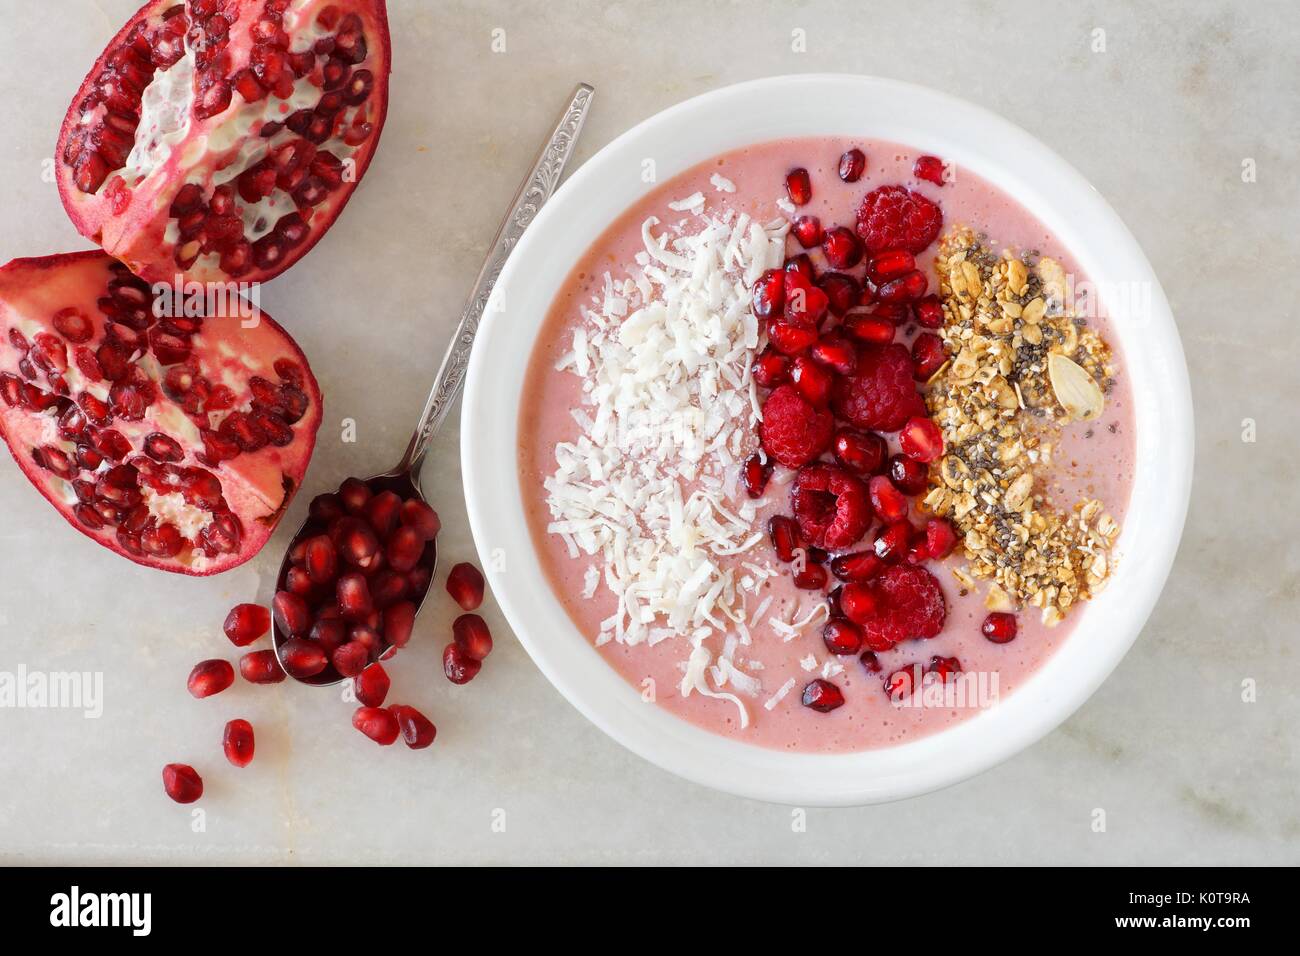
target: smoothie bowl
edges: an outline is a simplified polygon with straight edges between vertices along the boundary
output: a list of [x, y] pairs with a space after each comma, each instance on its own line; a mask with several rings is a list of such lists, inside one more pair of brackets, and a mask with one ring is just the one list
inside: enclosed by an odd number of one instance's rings
[[980, 109], [916, 87], [859, 77], [802, 76], [747, 83], [692, 100], [647, 121], [605, 148], [555, 195], [508, 262], [473, 354], [464, 404], [463, 461], [471, 522], [491, 583], [520, 639], [550, 680], [588, 717], [635, 752], [689, 778], [743, 795], [799, 803], [867, 803], [923, 792], [980, 771], [1048, 732], [1093, 692], [1131, 644], [1160, 592], [1180, 536], [1191, 476], [1191, 408], [1180, 343], [1160, 287], [1131, 235], [1085, 181], [1029, 135]]

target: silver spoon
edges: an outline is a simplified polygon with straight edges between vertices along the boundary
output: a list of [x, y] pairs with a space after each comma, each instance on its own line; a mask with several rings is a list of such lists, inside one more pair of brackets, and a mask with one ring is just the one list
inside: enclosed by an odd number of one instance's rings
[[[542, 205], [547, 202], [560, 180], [580, 134], [594, 94], [592, 85], [579, 84], [538, 154], [533, 167], [521, 185], [501, 225], [475, 283], [460, 322], [446, 352], [421, 417], [403, 457], [395, 468], [363, 480], [373, 494], [389, 489], [403, 499], [426, 500], [419, 483], [420, 469], [432, 439], [462, 389], [474, 338], [491, 293], [511, 251]], [[315, 676], [294, 679], [316, 686], [330, 686], [344, 680], [331, 665]], [[282, 646], [290, 637], [273, 623], [273, 642], [278, 660], [283, 668]], [[430, 542], [422, 559], [432, 579], [437, 559], [436, 541]], [[309, 517], [294, 535], [293, 542], [298, 542], [309, 528], [319, 534], [314, 518]], [[281, 586], [289, 567], [291, 543], [277, 575], [277, 588]], [[417, 615], [431, 589], [426, 589], [416, 608]]]

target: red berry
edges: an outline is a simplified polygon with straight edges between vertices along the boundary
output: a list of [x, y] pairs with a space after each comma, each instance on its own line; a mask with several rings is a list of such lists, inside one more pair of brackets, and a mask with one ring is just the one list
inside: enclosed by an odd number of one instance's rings
[[455, 565], [449, 573], [446, 583], [446, 590], [463, 610], [470, 611], [477, 609], [482, 603], [484, 594], [485, 584], [482, 573], [472, 564], [463, 562]]
[[919, 179], [930, 182], [937, 186], [943, 186], [945, 182], [945, 165], [938, 157], [931, 155], [924, 155], [917, 158], [914, 164], [913, 174]]
[[879, 603], [878, 613], [869, 620], [862, 622], [866, 644], [872, 650], [885, 650], [904, 640], [932, 638], [943, 629], [947, 608], [939, 582], [930, 572], [923, 568], [902, 564], [886, 568], [873, 583]]
[[768, 531], [770, 540], [779, 560], [786, 563], [793, 562], [796, 550], [800, 544], [799, 524], [791, 517], [780, 515], [773, 515], [768, 522]]
[[805, 686], [802, 695], [802, 701], [803, 705], [821, 713], [826, 713], [836, 709], [844, 704], [844, 698], [840, 688], [828, 681], [820, 678], [814, 680]]
[[762, 273], [753, 285], [753, 313], [760, 318], [766, 318], [773, 315], [780, 315], [784, 307], [784, 271], [776, 269], [771, 269]]
[[931, 558], [935, 560], [941, 560], [951, 553], [957, 542], [956, 532], [951, 523], [945, 519], [930, 518], [926, 526], [926, 547]]
[[873, 253], [891, 249], [901, 249], [916, 254], [925, 250], [937, 237], [942, 226], [943, 218], [939, 207], [927, 198], [900, 185], [881, 186], [867, 194], [858, 210], [857, 233], [864, 241], [868, 250]]
[[921, 326], [930, 329], [938, 329], [943, 327], [945, 319], [942, 304], [936, 295], [930, 293], [917, 301], [914, 307], [917, 321]]
[[928, 467], [914, 459], [902, 454], [894, 454], [889, 460], [887, 473], [893, 485], [905, 494], [915, 496], [925, 491], [928, 486]]
[[829, 652], [836, 655], [844, 655], [855, 654], [861, 650], [863, 642], [863, 636], [860, 628], [851, 621], [845, 618], [833, 618], [824, 625], [822, 632], [823, 640]]
[[223, 733], [223, 750], [229, 762], [236, 767], [245, 767], [253, 760], [255, 748], [255, 739], [252, 725], [247, 720], [236, 718], [226, 723]]
[[863, 432], [843, 426], [834, 433], [831, 448], [836, 460], [843, 466], [863, 476], [874, 474], [882, 467], [888, 446], [882, 437], [872, 432]]
[[981, 627], [982, 633], [989, 641], [1000, 644], [1008, 643], [1017, 636], [1017, 622], [1014, 614], [1002, 612], [993, 612], [986, 617]]
[[841, 555], [832, 560], [831, 565], [832, 574], [841, 581], [850, 582], [863, 582], [870, 579], [880, 572], [885, 565], [873, 551], [861, 551]]
[[895, 342], [887, 346], [861, 349], [856, 374], [839, 378], [832, 391], [832, 407], [838, 417], [859, 428], [880, 431], [897, 431], [909, 417], [927, 414], [925, 404], [914, 383], [912, 361], [908, 348]]
[[444, 671], [448, 679], [455, 684], [465, 684], [474, 678], [481, 669], [481, 662], [471, 657], [454, 641], [445, 647], [443, 657]]
[[851, 148], [842, 154], [839, 163], [838, 172], [841, 180], [847, 183], [857, 182], [861, 177], [865, 169], [866, 157], [862, 150], [855, 148]]
[[882, 475], [876, 475], [868, 480], [868, 491], [872, 506], [875, 512], [883, 521], [890, 522], [901, 520], [907, 516], [909, 509], [907, 500], [888, 478]]
[[860, 263], [863, 257], [863, 246], [857, 235], [846, 227], [839, 226], [827, 231], [822, 243], [822, 252], [833, 269], [841, 270], [853, 268]]
[[807, 465], [798, 472], [791, 491], [792, 507], [804, 540], [816, 547], [832, 550], [841, 550], [850, 547], [865, 534], [872, 521], [872, 509], [867, 489], [861, 480], [845, 469], [825, 464]]
[[759, 427], [760, 441], [768, 456], [791, 468], [799, 468], [818, 457], [830, 444], [835, 421], [828, 411], [818, 409], [793, 385], [786, 384], [777, 388], [770, 393], [762, 407], [763, 419]]
[[755, 383], [761, 387], [770, 389], [789, 381], [788, 372], [791, 359], [768, 346], [755, 359], [751, 369], [751, 373]]
[[917, 416], [909, 419], [901, 429], [899, 437], [902, 450], [907, 456], [923, 463], [931, 463], [942, 457], [944, 449], [942, 434], [937, 424], [929, 418]]
[[912, 344], [913, 375], [917, 380], [927, 381], [941, 368], [948, 358], [942, 338], [930, 332], [923, 332], [916, 336]]
[[422, 749], [432, 745], [436, 735], [436, 728], [431, 721], [415, 708], [407, 705], [392, 705], [389, 710], [397, 720], [401, 735], [410, 749]]
[[800, 167], [792, 170], [787, 174], [785, 182], [788, 195], [791, 202], [797, 206], [805, 205], [812, 199], [812, 191], [810, 179], [808, 172], [805, 168]]
[[825, 409], [829, 406], [831, 388], [833, 383], [832, 372], [806, 355], [800, 355], [794, 359], [790, 369], [790, 378], [792, 383], [806, 399], [819, 409]]
[[824, 234], [820, 221], [817, 216], [803, 215], [793, 219], [791, 232], [802, 247], [806, 249], [813, 248], [821, 244]]
[[197, 801], [203, 794], [203, 781], [191, 766], [180, 764], [169, 764], [164, 766], [162, 773], [164, 789], [167, 795], [177, 803], [188, 804]]

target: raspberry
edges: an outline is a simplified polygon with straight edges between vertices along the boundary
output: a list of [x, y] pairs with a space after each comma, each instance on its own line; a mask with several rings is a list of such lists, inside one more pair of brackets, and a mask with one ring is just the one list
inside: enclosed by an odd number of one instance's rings
[[857, 232], [871, 253], [894, 249], [903, 249], [914, 254], [924, 251], [937, 237], [942, 225], [942, 214], [938, 206], [928, 199], [899, 185], [889, 185], [872, 190], [864, 199], [857, 215]]
[[907, 348], [898, 342], [882, 347], [866, 347], [861, 350], [855, 376], [838, 378], [832, 392], [832, 408], [838, 416], [859, 428], [877, 431], [898, 431], [910, 417], [927, 415], [925, 404], [913, 381], [913, 363]]
[[873, 583], [878, 605], [876, 614], [862, 625], [867, 646], [875, 651], [886, 650], [904, 640], [931, 638], [942, 630], [946, 616], [946, 603], [938, 581], [926, 569], [908, 565], [898, 565], [887, 568]]
[[771, 391], [762, 409], [763, 419], [759, 427], [761, 444], [768, 454], [787, 467], [800, 468], [816, 458], [829, 446], [834, 428], [833, 416], [827, 411], [816, 409], [793, 385], [785, 384]]
[[791, 495], [792, 508], [805, 540], [816, 547], [837, 551], [849, 548], [865, 534], [872, 520], [872, 508], [865, 483], [846, 470], [835, 465], [815, 464], [800, 469], [793, 485]]

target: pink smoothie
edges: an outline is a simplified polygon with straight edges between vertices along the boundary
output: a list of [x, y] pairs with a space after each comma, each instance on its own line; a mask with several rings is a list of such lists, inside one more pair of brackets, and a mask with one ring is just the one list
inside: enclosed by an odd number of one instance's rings
[[[785, 173], [794, 166], [806, 166], [813, 181], [813, 201], [798, 211], [819, 216], [823, 226], [852, 225], [862, 197], [875, 186], [900, 182], [941, 204], [946, 229], [963, 223], [988, 236], [991, 247], [1034, 251], [1058, 259], [1077, 282], [1083, 278], [1070, 255], [1041, 223], [1014, 199], [961, 168], [953, 181], [939, 188], [911, 177], [916, 151], [891, 143], [818, 138], [764, 143], [716, 157], [649, 191], [602, 234], [575, 266], [553, 304], [534, 349], [524, 389], [518, 437], [521, 489], [539, 560], [576, 627], [592, 642], [618, 602], [602, 585], [591, 600], [582, 598], [585, 573], [600, 556], [571, 558], [563, 539], [546, 531], [551, 518], [542, 481], [555, 470], [554, 445], [575, 440], [579, 430], [569, 411], [581, 405], [581, 379], [570, 371], [555, 371], [556, 360], [570, 347], [574, 328], [584, 321], [578, 310], [603, 289], [606, 271], [618, 279], [633, 271], [635, 254], [642, 250], [641, 224], [650, 215], [669, 225], [684, 219], [667, 205], [700, 190], [707, 198], [708, 212], [744, 211], [760, 222], [778, 218]], [[708, 730], [752, 744], [796, 751], [852, 751], [888, 746], [935, 732], [974, 715], [986, 700], [965, 706], [898, 707], [883, 693], [880, 674], [868, 672], [856, 657], [832, 658], [821, 639], [820, 621], [788, 641], [766, 622], [772, 615], [788, 621], [825, 602], [822, 592], [800, 591], [786, 574], [767, 579], [747, 603], [752, 611], [767, 594], [774, 599], [760, 621], [751, 625], [752, 644], [736, 655], [762, 683], [762, 692], [746, 700], [750, 723], [742, 730], [736, 708], [730, 702], [679, 693], [683, 662], [690, 650], [685, 640], [669, 639], [654, 646], [607, 643], [596, 650], [629, 682], [628, 694], [639, 694], [646, 678], [653, 679], [657, 705]], [[878, 657], [885, 673], [938, 656], [958, 657], [965, 672], [987, 676], [986, 687], [1003, 697], [1017, 689], [1070, 635], [1088, 607], [1078, 607], [1054, 629], [1042, 625], [1034, 608], [1019, 614], [1019, 635], [1002, 646], [984, 640], [979, 627], [986, 614], [983, 586], [964, 594], [950, 569], [965, 563], [955, 557], [927, 565], [941, 583], [949, 607], [945, 628], [931, 640], [905, 642]], [[1069, 426], [1061, 438], [1047, 490], [1062, 511], [1084, 498], [1097, 497], [1122, 526], [1133, 478], [1134, 436], [1132, 401], [1118, 344], [1103, 315], [1088, 320], [1114, 348], [1118, 377], [1101, 420]], [[800, 705], [800, 692], [830, 660], [844, 669], [829, 678], [845, 693], [846, 705], [826, 715]], [[843, 184], [836, 174], [840, 154], [855, 145], [868, 155], [867, 171], [858, 183]], [[785, 488], [772, 484], [755, 526], [764, 529], [769, 514], [790, 512]], [[763, 704], [791, 677], [795, 688], [769, 711]], [[735, 193], [717, 191], [709, 179], [718, 173], [736, 185]], [[918, 262], [934, 285], [932, 248]], [[800, 665], [811, 654], [817, 665], [812, 672]], [[773, 483], [793, 476], [778, 466]], [[811, 252], [818, 269], [825, 267], [819, 251]], [[761, 559], [775, 561], [765, 541]], [[791, 237], [787, 253], [803, 251]], [[707, 642], [716, 654], [720, 637]], [[898, 340], [910, 342], [911, 329]]]

